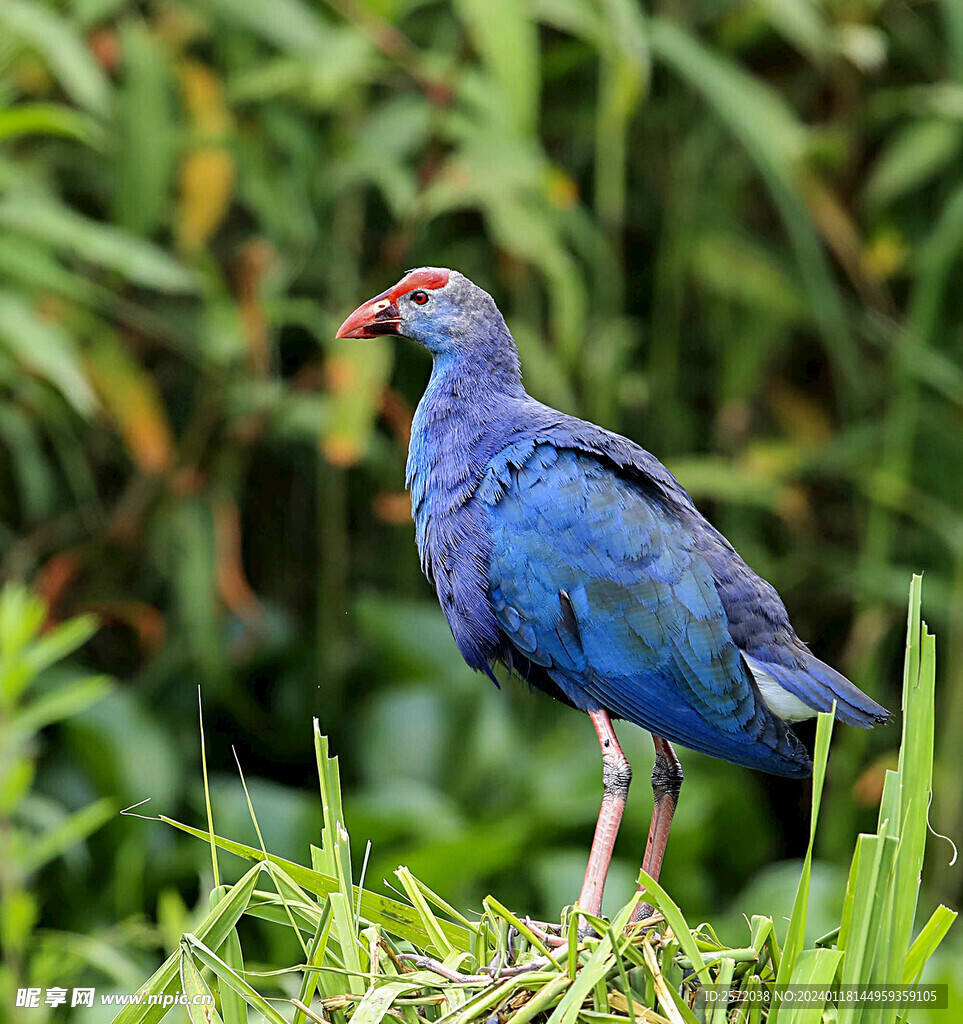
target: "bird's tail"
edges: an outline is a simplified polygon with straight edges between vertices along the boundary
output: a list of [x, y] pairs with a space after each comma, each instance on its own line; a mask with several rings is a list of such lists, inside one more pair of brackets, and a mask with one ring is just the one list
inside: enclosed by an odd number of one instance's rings
[[788, 666], [768, 661], [758, 654], [747, 658], [754, 670], [758, 667], [779, 685], [816, 711], [831, 711], [834, 699], [837, 704], [836, 717], [840, 722], [862, 728], [869, 728], [888, 719], [890, 712], [862, 691], [843, 675], [811, 654], [806, 648], [800, 647], [796, 654], [796, 665]]

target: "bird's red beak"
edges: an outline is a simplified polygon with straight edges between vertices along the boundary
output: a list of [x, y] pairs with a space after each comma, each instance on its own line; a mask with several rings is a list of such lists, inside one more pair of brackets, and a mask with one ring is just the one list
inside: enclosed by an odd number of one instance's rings
[[401, 322], [401, 315], [397, 304], [387, 291], [361, 305], [346, 319], [335, 336], [340, 339], [351, 338], [371, 338], [383, 335], [398, 335]]
[[358, 307], [343, 323], [336, 334], [336, 338], [371, 338], [382, 335], [399, 335], [402, 319], [398, 304], [398, 299], [414, 289], [440, 289], [449, 283], [449, 270], [442, 268], [420, 268], [409, 272], [395, 285]]

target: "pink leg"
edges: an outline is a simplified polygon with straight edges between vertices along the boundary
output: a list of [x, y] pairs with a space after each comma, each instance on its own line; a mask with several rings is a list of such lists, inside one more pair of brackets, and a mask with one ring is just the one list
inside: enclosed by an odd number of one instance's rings
[[607, 711], [600, 710], [589, 713], [600, 742], [603, 764], [603, 797], [578, 905], [588, 913], [596, 916], [600, 913], [605, 882], [621, 820], [623, 815], [632, 774], [631, 767], [620, 747]]
[[[682, 767], [668, 741], [653, 734], [656, 756], [652, 774], [652, 785], [654, 800], [653, 811], [642, 866], [643, 870], [653, 879], [658, 880], [664, 856], [671, 823], [677, 806], [683, 777]], [[633, 920], [640, 920], [651, 915], [652, 907], [645, 903], [640, 903], [633, 915]]]

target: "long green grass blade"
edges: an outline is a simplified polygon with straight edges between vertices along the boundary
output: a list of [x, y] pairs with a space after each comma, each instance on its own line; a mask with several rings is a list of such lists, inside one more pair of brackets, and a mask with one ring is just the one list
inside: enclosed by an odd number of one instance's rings
[[927, 962], [936, 950], [958, 916], [958, 913], [940, 904], [933, 913], [907, 952], [902, 979], [905, 984], [918, 983]]
[[[321, 912], [321, 916], [309, 949], [307, 964], [299, 993], [299, 1000], [302, 1005], [310, 1006], [318, 985], [320, 971], [313, 968], [319, 968], [325, 963], [327, 948], [327, 942], [330, 931], [332, 917], [330, 903], [325, 903]], [[303, 1024], [304, 1016], [303, 1012], [299, 1009], [295, 1012], [293, 1024]]]
[[[230, 987], [219, 991], [223, 1024], [247, 1024], [247, 1005]], [[243, 974], [244, 968], [243, 954], [236, 928], [230, 931], [224, 943], [217, 949], [218, 954], [236, 971]], [[219, 885], [212, 889], [210, 896], [210, 906], [213, 910], [230, 890], [226, 885]], [[257, 897], [254, 893], [245, 913], [251, 914], [252, 904]]]
[[[246, 909], [259, 875], [264, 869], [260, 863], [253, 867], [235, 884], [195, 931], [197, 936], [215, 946], [222, 945]], [[173, 993], [178, 983], [179, 951], [171, 955], [138, 992], [144, 998], [140, 1004], [127, 1004], [113, 1020], [113, 1024], [156, 1024], [168, 1011], [161, 1005], [147, 1005], [146, 997]]]
[[662, 887], [644, 871], [639, 872], [639, 885], [643, 887], [646, 899], [656, 906], [662, 914], [691, 962], [696, 973], [704, 983], [709, 983], [710, 977], [708, 968], [680, 909]]
[[318, 720], [314, 718], [313, 723], [315, 748], [321, 793], [323, 822], [322, 833], [322, 855], [325, 871], [338, 879], [340, 888], [349, 906], [353, 906], [352, 897], [352, 873], [349, 837], [345, 827], [338, 764], [338, 758], [330, 756], [328, 738], [321, 735]]
[[184, 936], [183, 944], [193, 956], [197, 958], [217, 976], [221, 984], [230, 987], [261, 1015], [268, 1024], [288, 1024], [283, 1015], [255, 990], [253, 986], [227, 964], [199, 939], [194, 935], [189, 933]]
[[[803, 948], [807, 919], [813, 854], [820, 807], [835, 713], [835, 708], [833, 713], [819, 715], [813, 764], [813, 788], [809, 843], [796, 893], [789, 927], [782, 951], [777, 977], [777, 983], [786, 984], [795, 969], [796, 962]], [[778, 1019], [780, 1011], [777, 1006], [771, 1014], [773, 1023]]]
[[578, 1018], [582, 1005], [594, 988], [605, 976], [610, 966], [613, 951], [609, 939], [604, 936], [587, 961], [581, 968], [574, 981], [548, 1019], [548, 1024], [573, 1024]]
[[213, 997], [209, 988], [193, 959], [189, 944], [182, 940], [180, 951], [179, 970], [181, 982], [181, 991], [189, 1000], [186, 1008], [191, 1024], [224, 1024], [213, 1003]]
[[900, 843], [895, 867], [893, 920], [891, 926], [891, 949], [887, 973], [892, 979], [901, 975], [916, 913], [927, 834], [927, 816], [932, 796], [932, 771], [934, 751], [935, 711], [935, 639], [920, 620], [921, 578], [915, 575], [911, 588], [910, 615], [915, 611], [918, 628], [908, 626], [908, 645], [912, 651], [918, 643], [918, 655], [908, 658], [907, 675], [904, 679], [903, 724], [898, 773], [903, 800], [899, 825]]
[[438, 919], [431, 909], [419, 886], [415, 882], [410, 872], [406, 867], [402, 866], [397, 869], [395, 873], [412, 904], [418, 912], [426, 932], [431, 936], [431, 946], [438, 955], [444, 958], [450, 955], [455, 951], [441, 927]]
[[390, 1010], [396, 998], [406, 992], [419, 986], [403, 980], [390, 980], [380, 984], [373, 984], [367, 991], [351, 1017], [352, 1024], [379, 1024]]
[[[814, 949], [802, 951], [797, 959], [790, 983], [794, 985], [810, 985], [828, 989], [837, 976], [843, 955], [841, 951], [832, 949]], [[810, 1021], [820, 1019], [816, 1015], [821, 1014], [825, 1005], [825, 1001], [819, 1002], [815, 1000], [804, 1005], [793, 1005], [781, 1011], [782, 1024], [806, 1024]]]
[[[390, 934], [424, 947], [430, 939], [416, 910], [398, 901], [372, 893], [367, 890], [360, 890], [362, 915], [365, 919], [382, 925]], [[301, 887], [318, 896], [327, 896], [340, 890], [339, 879], [268, 853], [268, 860], [283, 869]], [[220, 848], [248, 860], [263, 862], [263, 854], [255, 848], [215, 835], [215, 841]], [[470, 941], [469, 931], [462, 926], [438, 919], [440, 926], [455, 948], [468, 948]], [[165, 816], [160, 816], [161, 821], [205, 841], [209, 839], [208, 833]], [[359, 890], [354, 889], [354, 897], [358, 898]]]

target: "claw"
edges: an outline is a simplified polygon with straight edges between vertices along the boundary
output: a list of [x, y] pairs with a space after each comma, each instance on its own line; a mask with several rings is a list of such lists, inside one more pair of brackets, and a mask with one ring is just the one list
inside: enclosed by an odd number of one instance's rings
[[561, 935], [562, 928], [560, 923], [554, 922], [545, 922], [534, 920], [530, 917], [526, 916], [524, 920], [526, 924], [534, 930], [540, 931], [546, 933], [557, 936]]
[[[418, 969], [427, 970], [455, 983], [476, 985], [489, 984], [494, 981], [540, 970], [553, 965], [549, 957], [540, 956], [525, 964], [509, 966], [501, 962], [501, 958], [498, 954], [489, 965], [481, 968], [478, 974], [467, 974], [457, 971], [435, 959], [420, 954], [404, 953], [398, 955], [398, 959]], [[523, 919], [528, 928], [548, 947], [552, 948], [558, 956], [566, 956], [569, 944], [568, 939], [561, 936], [561, 925], [534, 921], [529, 916]], [[509, 931], [507, 944], [508, 964], [516, 955], [515, 943], [519, 933], [513, 926]], [[579, 932], [580, 938], [592, 931], [588, 930]], [[644, 921], [639, 924], [648, 925], [649, 921]]]
[[403, 953], [398, 955], [398, 959], [411, 964], [416, 968], [430, 971], [456, 983], [467, 984], [488, 984], [492, 980], [490, 976], [485, 974], [468, 975], [454, 970], [442, 963], [429, 957], [416, 954]]
[[662, 923], [665, 919], [662, 914], [649, 904], [641, 904], [637, 911], [639, 915], [638, 920], [631, 920], [622, 931], [626, 934], [631, 933], [641, 936], [646, 934], [656, 925]]
[[484, 972], [492, 972], [488, 980], [509, 978], [526, 973], [533, 972], [551, 966], [551, 962], [548, 958], [543, 956], [523, 965], [518, 965], [501, 969], [490, 967], [481, 968]]
[[560, 933], [561, 929], [559, 925], [554, 925], [533, 921], [529, 916], [523, 920], [530, 930], [548, 947], [558, 947], [567, 944], [567, 939], [561, 937]]

